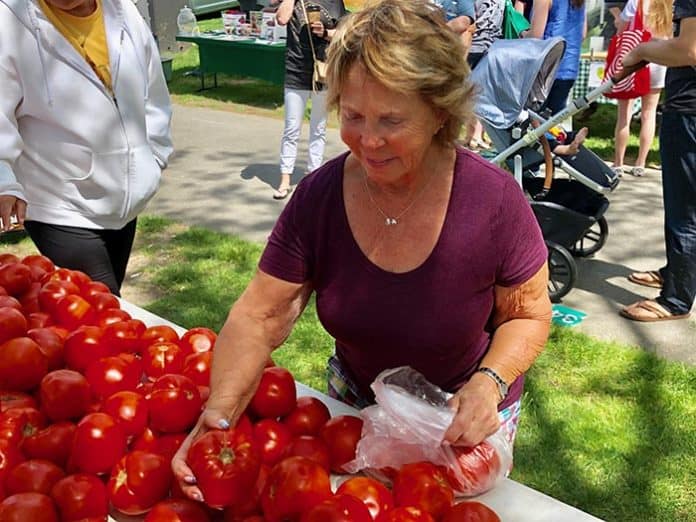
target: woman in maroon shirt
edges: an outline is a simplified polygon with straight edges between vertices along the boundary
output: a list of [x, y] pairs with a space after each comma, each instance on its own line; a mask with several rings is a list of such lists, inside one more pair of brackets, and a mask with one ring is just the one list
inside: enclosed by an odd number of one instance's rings
[[369, 384], [384, 369], [408, 364], [454, 395], [449, 404], [457, 412], [445, 438], [453, 444], [473, 446], [498, 429], [502, 418], [519, 409], [523, 375], [541, 350], [548, 336], [551, 312], [547, 291], [546, 249], [538, 226], [523, 193], [509, 174], [454, 145], [464, 121], [469, 117], [472, 91], [460, 41], [430, 4], [415, 0], [387, 0], [344, 19], [329, 49], [329, 102], [339, 109], [342, 138], [350, 150], [303, 179], [278, 221], [260, 262], [259, 270], [231, 311], [218, 339], [211, 379], [211, 394], [204, 413], [172, 464], [188, 495], [199, 494], [183, 458], [192, 439], [206, 429], [234, 423], [252, 396], [267, 358], [286, 338], [314, 291], [320, 320], [336, 341], [336, 352], [330, 364], [334, 394], [359, 406], [372, 401]]

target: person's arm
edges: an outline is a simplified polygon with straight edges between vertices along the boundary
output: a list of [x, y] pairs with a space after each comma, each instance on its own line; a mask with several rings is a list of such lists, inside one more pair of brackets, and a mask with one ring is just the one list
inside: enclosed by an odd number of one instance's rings
[[258, 271], [238, 300], [234, 303], [216, 341], [210, 380], [211, 392], [204, 411], [172, 461], [172, 469], [184, 492], [192, 498], [202, 498], [191, 471], [185, 461], [191, 442], [210, 429], [234, 425], [250, 401], [258, 385], [264, 367], [272, 351], [283, 343], [290, 333], [295, 322], [304, 309], [311, 293], [311, 285], [290, 283]]
[[12, 166], [22, 151], [22, 138], [19, 131], [15, 113], [23, 97], [22, 88], [16, 73], [4, 68], [0, 62], [0, 72], [3, 78], [3, 89], [0, 98], [0, 230], [9, 231], [12, 215], [20, 224], [24, 222], [26, 211], [26, 199], [23, 188], [16, 177]]
[[514, 7], [516, 11], [522, 14], [524, 14], [525, 4], [525, 2], [520, 0], [516, 0], [514, 3]]
[[696, 17], [681, 19], [679, 36], [668, 40], [653, 40], [638, 45], [624, 57], [622, 62], [624, 66], [631, 66], [643, 61], [664, 65], [668, 67], [675, 67], [696, 66]]
[[[479, 366], [493, 369], [509, 386], [522, 374], [526, 372], [543, 349], [550, 331], [551, 307], [547, 289], [548, 269], [545, 263], [528, 281], [513, 287], [495, 286], [495, 304], [493, 318], [494, 332], [490, 346]], [[497, 407], [501, 400], [496, 382], [484, 373], [476, 372], [466, 384], [455, 394], [450, 404], [457, 412], [454, 420], [444, 437], [453, 444], [469, 446], [476, 445], [499, 428]]]
[[523, 38], [543, 38], [544, 32], [547, 24], [549, 11], [550, 11], [552, 0], [534, 0], [531, 23], [530, 29], [521, 34]]
[[294, 10], [295, 0], [282, 0], [276, 12], [276, 22], [282, 26], [287, 25], [290, 21], [293, 15]]

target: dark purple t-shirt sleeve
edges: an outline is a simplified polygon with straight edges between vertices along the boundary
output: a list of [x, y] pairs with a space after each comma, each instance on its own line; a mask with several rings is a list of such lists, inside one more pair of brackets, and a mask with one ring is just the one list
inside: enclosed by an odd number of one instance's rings
[[500, 250], [498, 257], [499, 261], [496, 273], [496, 284], [500, 286], [509, 287], [518, 285], [530, 279], [543, 265], [547, 260], [547, 252], [540, 228], [529, 203], [514, 178], [509, 177], [503, 188], [503, 202], [494, 224], [493, 237]]

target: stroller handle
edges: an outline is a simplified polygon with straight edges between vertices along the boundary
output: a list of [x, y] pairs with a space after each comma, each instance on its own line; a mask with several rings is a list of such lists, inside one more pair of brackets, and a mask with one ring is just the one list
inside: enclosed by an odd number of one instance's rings
[[649, 62], [643, 60], [631, 66], [623, 67], [622, 70], [618, 74], [611, 78], [612, 83], [615, 85], [623, 80], [630, 75], [636, 72], [649, 64]]

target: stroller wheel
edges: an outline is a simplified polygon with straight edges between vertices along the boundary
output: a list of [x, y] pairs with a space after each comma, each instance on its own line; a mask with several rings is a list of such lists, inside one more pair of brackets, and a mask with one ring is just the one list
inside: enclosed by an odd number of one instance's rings
[[548, 250], [548, 257], [549, 277], [548, 288], [549, 296], [552, 302], [557, 302], [569, 292], [573, 287], [577, 278], [577, 269], [575, 261], [566, 248], [554, 242], [546, 240], [545, 242]]
[[604, 245], [608, 236], [608, 224], [604, 216], [598, 219], [570, 249], [572, 255], [579, 257], [588, 257], [599, 251]]

